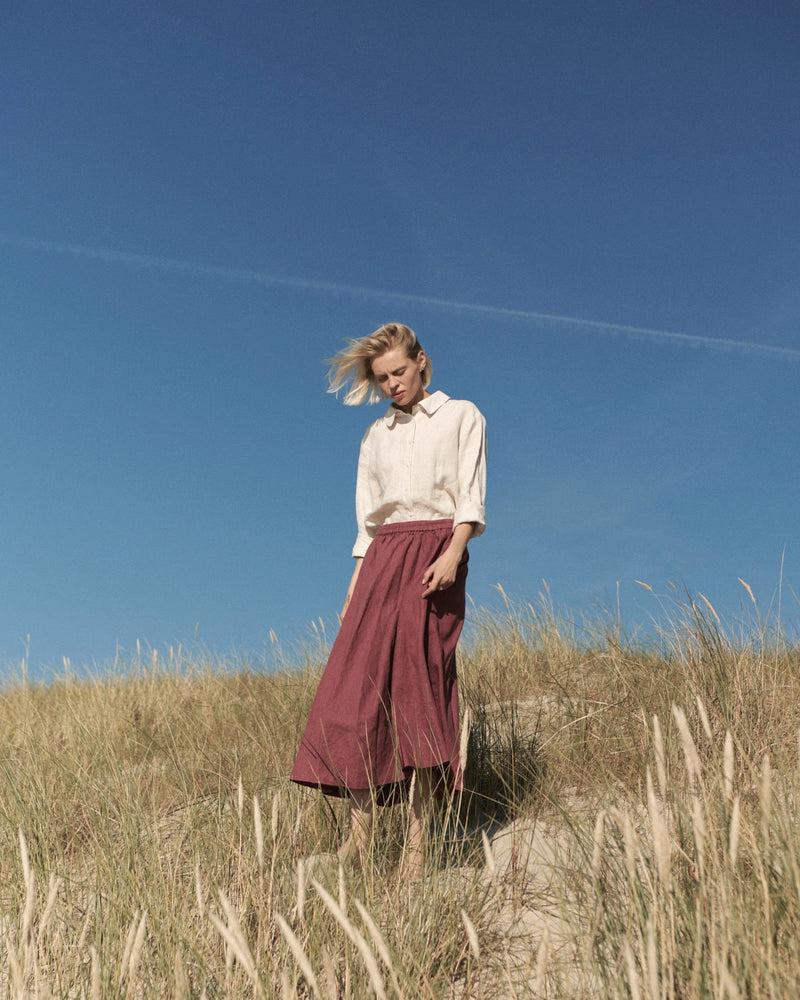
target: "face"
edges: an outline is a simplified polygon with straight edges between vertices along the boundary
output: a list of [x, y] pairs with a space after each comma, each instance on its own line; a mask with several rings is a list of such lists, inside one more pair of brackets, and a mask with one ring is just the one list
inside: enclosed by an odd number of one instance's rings
[[420, 352], [415, 360], [410, 359], [403, 348], [394, 348], [373, 360], [371, 365], [377, 386], [384, 395], [406, 412], [410, 412], [413, 406], [428, 395], [422, 381], [422, 375], [426, 362], [424, 352]]

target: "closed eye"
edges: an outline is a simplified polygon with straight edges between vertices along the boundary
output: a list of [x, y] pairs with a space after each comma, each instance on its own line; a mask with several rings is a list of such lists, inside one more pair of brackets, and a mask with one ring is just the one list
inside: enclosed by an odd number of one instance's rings
[[[401, 376], [405, 371], [407, 367], [403, 367], [390, 373], [396, 377]], [[378, 383], [383, 382], [388, 378], [388, 375], [380, 375], [377, 379]]]

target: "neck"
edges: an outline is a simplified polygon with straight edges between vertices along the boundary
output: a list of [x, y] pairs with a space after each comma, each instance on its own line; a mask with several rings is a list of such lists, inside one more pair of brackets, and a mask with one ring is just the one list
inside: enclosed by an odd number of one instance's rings
[[423, 390], [422, 394], [415, 401], [408, 405], [401, 405], [394, 403], [392, 404], [405, 413], [410, 414], [414, 406], [418, 404], [422, 399], [427, 398], [431, 395], [427, 390]]

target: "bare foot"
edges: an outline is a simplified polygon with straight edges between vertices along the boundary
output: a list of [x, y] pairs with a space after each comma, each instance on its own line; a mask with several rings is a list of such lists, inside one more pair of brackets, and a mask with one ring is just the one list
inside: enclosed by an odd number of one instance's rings
[[337, 852], [341, 864], [361, 865], [372, 841], [373, 817], [373, 801], [370, 789], [351, 791], [350, 818], [350, 833]]
[[337, 854], [339, 860], [341, 864], [349, 866], [360, 866], [363, 862], [364, 846], [358, 843], [352, 832], [339, 848]]
[[408, 833], [400, 867], [401, 878], [417, 882], [421, 880], [425, 871], [426, 848], [433, 796], [433, 769], [416, 769], [410, 792], [410, 809]]
[[400, 881], [407, 882], [418, 882], [422, 880], [425, 870], [425, 851], [423, 847], [410, 845], [406, 845], [403, 854], [398, 871]]

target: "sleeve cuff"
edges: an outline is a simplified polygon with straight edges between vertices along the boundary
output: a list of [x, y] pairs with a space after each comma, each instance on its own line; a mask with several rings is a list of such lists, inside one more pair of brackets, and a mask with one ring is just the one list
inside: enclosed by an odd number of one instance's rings
[[463, 507], [456, 511], [453, 518], [454, 525], [462, 523], [473, 523], [473, 536], [471, 537], [475, 538], [483, 534], [485, 530], [485, 515], [483, 511], [476, 507]]
[[354, 545], [352, 552], [352, 558], [359, 558], [363, 557], [371, 544], [372, 540], [369, 536], [359, 534]]

